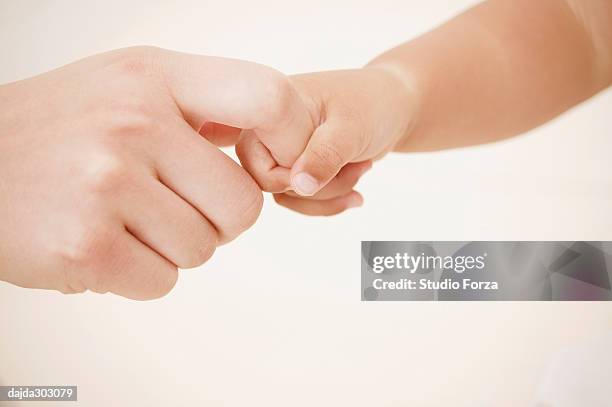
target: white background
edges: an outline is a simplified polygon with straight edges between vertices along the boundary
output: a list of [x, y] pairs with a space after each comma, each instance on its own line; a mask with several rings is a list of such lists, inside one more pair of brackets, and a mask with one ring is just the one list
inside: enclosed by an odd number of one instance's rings
[[[612, 92], [606, 92], [526, 136], [496, 145], [434, 154], [391, 155], [375, 165], [359, 186], [366, 199], [365, 207], [333, 218], [307, 218], [276, 206], [269, 196], [258, 224], [235, 242], [219, 249], [211, 261], [197, 269], [183, 272], [175, 290], [160, 301], [140, 303], [109, 295], [64, 296], [55, 292], [31, 291], [0, 283], [0, 384], [78, 384], [80, 406], [184, 405], [229, 406], [518, 406], [530, 404], [558, 352], [612, 330], [612, 307], [606, 303], [360, 303], [360, 240], [612, 240], [612, 138]], [[289, 73], [360, 66], [387, 48], [426, 31], [470, 5], [471, 1], [347, 1], [313, 0], [298, 3], [276, 0], [244, 1], [5, 1], [0, 2], [0, 83], [26, 78], [96, 52], [130, 45], [149, 44], [189, 52], [256, 60]]]

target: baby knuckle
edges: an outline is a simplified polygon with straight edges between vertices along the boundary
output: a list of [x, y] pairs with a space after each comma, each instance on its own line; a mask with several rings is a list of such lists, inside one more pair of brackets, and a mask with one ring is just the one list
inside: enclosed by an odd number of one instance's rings
[[321, 142], [312, 147], [311, 153], [315, 159], [316, 165], [322, 169], [327, 174], [335, 173], [345, 164], [345, 160], [344, 156], [336, 146], [329, 142]]
[[282, 206], [287, 206], [288, 204], [287, 199], [287, 195], [284, 193], [275, 193], [274, 195], [273, 193], [273, 198], [277, 204], [281, 205]]
[[258, 183], [260, 187], [263, 191], [270, 192], [275, 192], [278, 187], [277, 182], [271, 179], [263, 178], [258, 180]]
[[256, 147], [258, 143], [262, 143], [253, 132], [249, 130], [245, 130], [242, 134], [238, 142], [235, 147], [235, 151], [237, 156], [244, 167], [248, 169], [253, 167], [256, 162], [258, 158], [256, 153], [257, 151]]
[[278, 180], [268, 175], [264, 174], [256, 178], [256, 180], [261, 190], [268, 192], [279, 192], [283, 190], [288, 185], [281, 185]]
[[318, 215], [326, 217], [330, 217], [341, 213], [348, 209], [346, 206], [338, 204], [333, 204], [328, 207], [321, 210], [323, 211]]

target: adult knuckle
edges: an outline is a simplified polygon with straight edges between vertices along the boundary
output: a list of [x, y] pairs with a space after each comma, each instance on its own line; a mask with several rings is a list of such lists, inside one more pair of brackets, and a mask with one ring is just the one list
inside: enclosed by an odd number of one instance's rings
[[82, 275], [77, 270], [72, 267], [69, 267], [64, 258], [62, 258], [61, 270], [62, 276], [59, 280], [59, 285], [58, 290], [64, 294], [74, 294], [86, 292], [87, 288], [82, 280]]
[[210, 259], [216, 250], [217, 242], [217, 234], [208, 230], [203, 230], [203, 231], [194, 233], [195, 236], [192, 240], [192, 246], [184, 256], [184, 258], [180, 260], [181, 264], [176, 264], [181, 268], [185, 269], [197, 267], [203, 264]]
[[148, 282], [149, 286], [145, 288], [146, 293], [138, 299], [145, 300], [151, 300], [163, 297], [169, 293], [175, 286], [178, 280], [178, 270], [170, 265], [162, 266], [158, 269], [154, 271], [156, 278], [152, 279]]
[[243, 213], [241, 225], [241, 229], [245, 230], [252, 226], [256, 221], [262, 209], [263, 205], [263, 195], [261, 190], [257, 186], [253, 184], [253, 186], [248, 188], [247, 192], [245, 194], [243, 203], [245, 202], [242, 213]]
[[263, 81], [262, 97], [263, 101], [262, 106], [264, 106], [266, 117], [272, 120], [284, 119], [290, 111], [292, 102], [295, 96], [295, 92], [289, 79], [284, 75], [276, 71], [267, 74], [268, 79]]
[[234, 209], [235, 213], [232, 224], [227, 230], [226, 237], [230, 240], [249, 228], [255, 223], [263, 207], [263, 196], [262, 192], [258, 186], [254, 181], [250, 180], [245, 186], [241, 192], [238, 203]]
[[92, 226], [82, 221], [82, 224], [76, 227], [71, 236], [64, 240], [63, 244], [59, 248], [57, 253], [68, 269], [81, 271], [86, 270], [98, 270], [112, 254], [113, 247], [111, 233], [103, 226]]
[[115, 52], [115, 56], [110, 64], [111, 67], [122, 73], [130, 75], [136, 75], [140, 77], [152, 75], [158, 70], [155, 68], [156, 62], [162, 50], [159, 48], [152, 46], [145, 46], [141, 45], [121, 49]]
[[158, 114], [154, 111], [155, 107], [145, 95], [135, 94], [124, 98], [112, 108], [110, 113], [112, 117], [110, 122], [114, 133], [118, 133], [122, 135], [126, 133], [138, 132], [139, 134], [151, 132], [152, 128], [156, 126], [158, 122], [157, 118]]
[[162, 134], [161, 125], [153, 113], [145, 111], [145, 107], [128, 106], [118, 108], [115, 112], [109, 114], [109, 118], [106, 124], [107, 128], [106, 132], [100, 139], [100, 144], [115, 152], [129, 151], [142, 145], [148, 141], [143, 140], [147, 137], [149, 143], [158, 140], [158, 136]]
[[105, 196], [110, 193], [115, 193], [122, 189], [126, 182], [129, 172], [129, 167], [124, 160], [113, 154], [102, 154], [92, 159], [85, 169], [84, 174], [86, 186], [86, 192], [92, 194], [100, 196]]
[[66, 295], [75, 294], [79, 294], [84, 292], [87, 290], [83, 287], [76, 287], [70, 284], [66, 284], [59, 288], [59, 291], [63, 294], [68, 294]]
[[137, 45], [129, 47], [124, 48], [124, 49], [128, 55], [137, 56], [141, 58], [150, 58], [153, 56], [158, 54], [164, 50], [156, 46], [148, 45]]
[[205, 241], [200, 243], [198, 247], [195, 249], [193, 265], [192, 267], [196, 267], [201, 265], [208, 261], [213, 255], [216, 249], [217, 243], [217, 239], [215, 238], [214, 242], [211, 242], [209, 238]]

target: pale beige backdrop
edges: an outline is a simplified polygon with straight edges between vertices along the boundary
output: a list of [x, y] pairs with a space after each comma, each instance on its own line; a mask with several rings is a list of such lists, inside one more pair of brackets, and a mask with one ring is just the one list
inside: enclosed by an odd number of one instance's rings
[[[269, 197], [257, 225], [234, 243], [219, 249], [213, 259], [201, 268], [183, 272], [175, 290], [161, 301], [137, 303], [109, 295], [64, 296], [53, 292], [29, 291], [0, 283], [0, 384], [78, 384], [80, 406], [101, 406], [519, 406], [531, 403], [550, 361], [562, 350], [612, 330], [612, 305], [603, 303], [360, 303], [360, 240], [563, 240], [612, 240], [612, 92], [607, 92], [523, 138], [492, 146], [434, 154], [391, 156], [376, 165], [359, 186], [366, 198], [365, 207], [334, 218], [312, 219], [275, 206]], [[96, 52], [137, 44], [149, 44], [190, 52], [252, 59], [289, 73], [360, 66], [383, 50], [428, 29], [470, 5], [471, 1], [443, 0], [355, 1], [314, 0], [298, 2], [274, 0], [244, 1], [30, 1], [0, 1], [0, 83], [25, 78]]]

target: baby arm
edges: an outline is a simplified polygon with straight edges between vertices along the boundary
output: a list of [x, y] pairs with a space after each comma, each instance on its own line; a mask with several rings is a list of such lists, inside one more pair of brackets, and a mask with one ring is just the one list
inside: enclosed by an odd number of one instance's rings
[[608, 86], [612, 80], [612, 2], [605, 0], [540, 0], [493, 0], [481, 4], [425, 35], [389, 51], [374, 60], [369, 66], [384, 67], [403, 79], [417, 93], [419, 110], [413, 127], [394, 148], [398, 151], [426, 151], [466, 146], [494, 141], [519, 134], [545, 122]]

